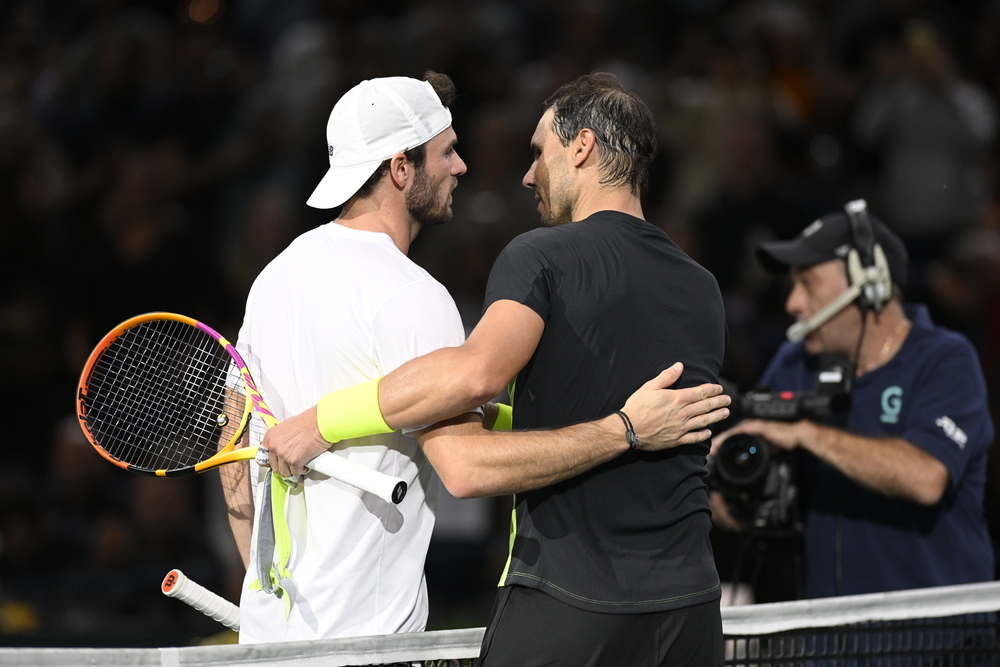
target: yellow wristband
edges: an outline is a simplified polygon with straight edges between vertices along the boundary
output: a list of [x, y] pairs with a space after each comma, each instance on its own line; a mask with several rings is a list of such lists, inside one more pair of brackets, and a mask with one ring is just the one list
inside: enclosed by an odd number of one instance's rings
[[513, 406], [497, 403], [498, 413], [493, 425], [490, 430], [495, 431], [512, 431], [512, 407]]
[[317, 407], [317, 424], [324, 439], [331, 443], [335, 443], [344, 440], [378, 434], [389, 433], [394, 430], [386, 424], [380, 410], [378, 399], [378, 385], [381, 377], [373, 380], [325, 395], [319, 401]]

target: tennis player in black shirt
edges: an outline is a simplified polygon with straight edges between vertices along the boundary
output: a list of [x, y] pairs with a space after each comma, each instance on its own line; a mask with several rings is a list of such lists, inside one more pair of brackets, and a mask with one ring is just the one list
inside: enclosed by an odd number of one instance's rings
[[[659, 229], [644, 220], [640, 199], [655, 150], [655, 126], [650, 110], [611, 75], [595, 73], [563, 86], [549, 99], [530, 143], [535, 157], [523, 181], [535, 193], [544, 226], [518, 237], [501, 253], [490, 274], [483, 317], [464, 345], [416, 358], [381, 379], [377, 389], [377, 404], [387, 428], [411, 427], [447, 419], [492, 399], [512, 377], [513, 429], [548, 429], [589, 422], [606, 429], [635, 388], [680, 360], [684, 372], [672, 386], [679, 400], [697, 389], [701, 408], [687, 397], [677, 407], [699, 415], [698, 429], [727, 413], [715, 387], [722, 364], [726, 336], [722, 299], [714, 277], [691, 259]], [[494, 451], [475, 416], [465, 415], [426, 429], [418, 436], [429, 459], [451, 492], [471, 496], [515, 491], [510, 555], [483, 642], [483, 667], [584, 666], [722, 665], [723, 655], [719, 583], [709, 540], [711, 524], [704, 466], [709, 447], [702, 437], [681, 436], [672, 447], [656, 452], [622, 448], [606, 456], [587, 453], [587, 436], [566, 439], [565, 468], [557, 476], [529, 469], [534, 457], [529, 432], [521, 450]], [[326, 444], [295, 442], [295, 430], [315, 439], [317, 415], [308, 411], [272, 429], [263, 444], [271, 450], [273, 467], [281, 474], [295, 473]], [[456, 428], [465, 428], [469, 437], [456, 437]]]
[[[655, 149], [654, 120], [644, 104], [606, 76], [590, 75], [563, 87], [550, 99], [531, 141], [534, 160], [522, 182], [533, 189], [545, 227], [523, 234], [508, 245], [492, 267], [484, 308], [506, 299], [530, 307], [546, 324], [532, 359], [518, 375], [513, 399], [515, 428], [536, 429], [592, 420], [612, 410], [642, 381], [679, 358], [686, 365], [680, 387], [717, 381], [726, 344], [724, 314], [717, 281], [658, 229], [643, 219], [639, 196]], [[558, 484], [516, 495], [513, 544], [503, 583], [484, 642], [483, 665], [713, 665], [722, 661], [719, 581], [709, 543], [710, 517], [703, 478], [705, 446], [697, 443], [657, 453], [631, 453]]]

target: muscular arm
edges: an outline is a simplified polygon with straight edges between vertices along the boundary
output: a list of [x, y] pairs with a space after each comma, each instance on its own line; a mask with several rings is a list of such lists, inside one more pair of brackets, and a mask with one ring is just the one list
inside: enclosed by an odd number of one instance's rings
[[513, 301], [503, 300], [491, 304], [465, 343], [459, 347], [443, 348], [407, 362], [383, 378], [379, 385], [379, 406], [386, 423], [393, 428], [411, 428], [434, 423], [477, 408], [497, 396], [527, 363], [535, 352], [544, 330], [544, 322], [534, 310]]
[[458, 498], [466, 498], [514, 493], [543, 487], [574, 476], [611, 459], [628, 449], [621, 420], [616, 415], [597, 421], [551, 431], [491, 432], [484, 430], [478, 416], [467, 414], [435, 425], [419, 433], [417, 437], [428, 458], [450, 493]]
[[[417, 434], [418, 440], [436, 471], [451, 494], [462, 498], [516, 493], [543, 487], [575, 476], [611, 459], [628, 450], [623, 421], [614, 414], [599, 420], [548, 431], [492, 432], [484, 430], [478, 416], [467, 414], [429, 427]], [[622, 410], [631, 418], [640, 442], [639, 449], [657, 449], [704, 441], [711, 435], [706, 426], [728, 416], [729, 397], [721, 394], [719, 385], [708, 385], [682, 390], [667, 390], [680, 376], [682, 367], [675, 365], [641, 387], [628, 400]]]
[[929, 506], [938, 502], [946, 490], [949, 479], [947, 468], [937, 459], [908, 441], [898, 438], [874, 438], [855, 435], [842, 430], [805, 421], [785, 423], [746, 419], [728, 433], [742, 432], [754, 434], [783, 449], [802, 447], [836, 468], [855, 481], [888, 496], [898, 497]]
[[[503, 300], [491, 304], [469, 337], [461, 346], [442, 348], [404, 363], [378, 382], [378, 408], [385, 423], [393, 429], [423, 427], [473, 410], [496, 397], [529, 360], [537, 347], [544, 329], [544, 323], [540, 316], [528, 307], [512, 301]], [[317, 423], [317, 410], [315, 406], [269, 429], [262, 444], [269, 451], [272, 469], [281, 474], [301, 474], [304, 465], [331, 446], [320, 433]]]

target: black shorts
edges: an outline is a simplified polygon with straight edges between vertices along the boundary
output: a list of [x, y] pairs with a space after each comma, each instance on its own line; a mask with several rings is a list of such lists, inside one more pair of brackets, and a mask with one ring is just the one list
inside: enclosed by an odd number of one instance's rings
[[518, 586], [506, 586], [499, 589], [486, 630], [481, 651], [480, 667], [540, 667], [544, 666], [587, 667], [653, 667], [668, 666], [717, 667], [723, 665], [723, 641], [719, 600], [674, 610], [641, 614], [614, 614], [585, 611], [572, 607], [537, 590]]

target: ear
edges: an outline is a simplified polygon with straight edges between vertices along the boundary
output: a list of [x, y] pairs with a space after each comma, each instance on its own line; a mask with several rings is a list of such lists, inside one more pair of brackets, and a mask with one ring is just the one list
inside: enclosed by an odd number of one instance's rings
[[397, 153], [391, 157], [388, 171], [390, 180], [395, 187], [399, 190], [403, 190], [407, 185], [413, 176], [414, 164], [402, 153]]
[[577, 167], [582, 167], [593, 154], [596, 158], [596, 137], [593, 131], [588, 128], [582, 128], [571, 145], [570, 150], [570, 161], [572, 166]]

